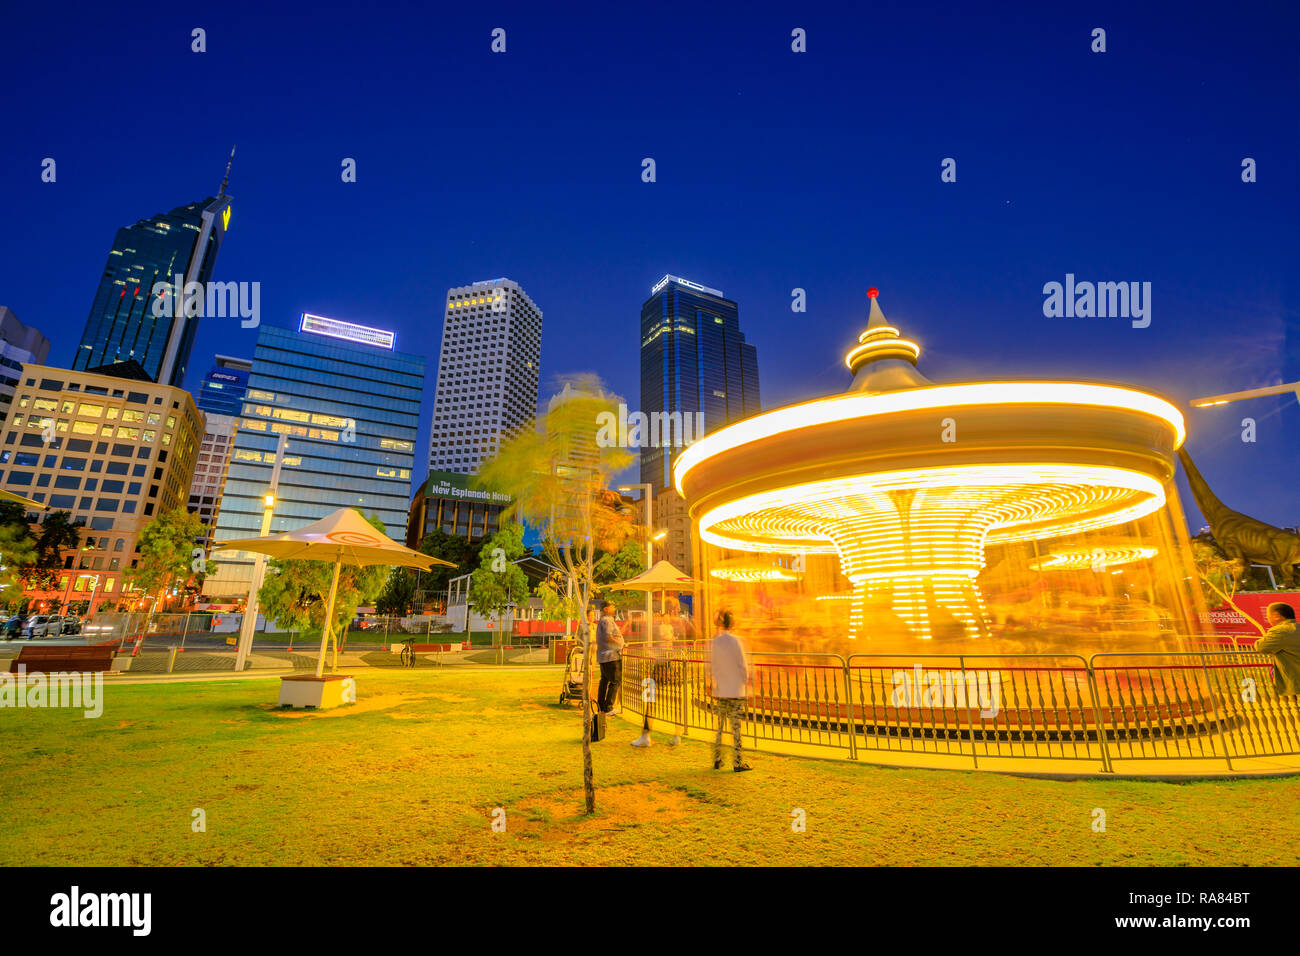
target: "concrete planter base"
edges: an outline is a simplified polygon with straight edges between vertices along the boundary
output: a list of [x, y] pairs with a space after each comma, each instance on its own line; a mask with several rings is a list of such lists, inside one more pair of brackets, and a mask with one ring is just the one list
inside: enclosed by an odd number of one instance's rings
[[319, 678], [313, 675], [294, 675], [281, 678], [279, 707], [326, 709], [356, 703], [356, 680], [350, 675], [326, 675]]

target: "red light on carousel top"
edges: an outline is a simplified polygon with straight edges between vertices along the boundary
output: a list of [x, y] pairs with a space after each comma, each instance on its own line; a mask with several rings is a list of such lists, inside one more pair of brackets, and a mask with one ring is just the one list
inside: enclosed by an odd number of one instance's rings
[[874, 298], [878, 297], [878, 290], [875, 286], [868, 289], [867, 294], [869, 298]]

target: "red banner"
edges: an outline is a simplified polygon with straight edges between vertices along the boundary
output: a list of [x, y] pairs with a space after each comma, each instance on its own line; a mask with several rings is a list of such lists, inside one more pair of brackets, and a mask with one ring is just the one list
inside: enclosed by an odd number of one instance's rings
[[1213, 626], [1216, 633], [1222, 636], [1246, 636], [1257, 639], [1262, 632], [1249, 622], [1254, 618], [1266, 631], [1269, 626], [1266, 621], [1265, 610], [1270, 603], [1279, 602], [1288, 603], [1294, 608], [1300, 608], [1300, 592], [1254, 592], [1238, 594], [1233, 598], [1233, 607], [1225, 603], [1208, 612], [1209, 621]]

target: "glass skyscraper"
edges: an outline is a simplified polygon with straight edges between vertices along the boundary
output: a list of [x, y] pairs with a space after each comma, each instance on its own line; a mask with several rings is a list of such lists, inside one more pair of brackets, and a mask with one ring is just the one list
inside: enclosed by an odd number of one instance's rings
[[[243, 407], [238, 423], [214, 535], [214, 542], [258, 536], [280, 434], [288, 437], [269, 533], [290, 532], [344, 507], [356, 507], [364, 516], [378, 515], [390, 537], [403, 541], [411, 493], [411, 475], [426, 366], [425, 357], [395, 351], [392, 332], [304, 313], [296, 330], [261, 325]], [[218, 569], [205, 581], [204, 593], [211, 597], [244, 596], [251, 578], [252, 556], [241, 554], [217, 555]]]
[[213, 366], [203, 380], [197, 399], [198, 408], [207, 413], [236, 416], [241, 415], [243, 400], [247, 390], [248, 378], [252, 365], [250, 360], [221, 355], [216, 355]]
[[[739, 330], [737, 303], [724, 297], [723, 292], [668, 274], [654, 286], [641, 311], [641, 411], [647, 414], [681, 413], [703, 423], [703, 434], [760, 412], [760, 397], [756, 351]], [[640, 452], [641, 480], [652, 484], [655, 495], [672, 486], [671, 467], [681, 447], [643, 447]]]
[[230, 197], [224, 194], [224, 183], [220, 195], [179, 207], [119, 229], [108, 257], [72, 367], [76, 370], [88, 370], [134, 359], [153, 381], [183, 388], [186, 368], [197, 330], [198, 318], [173, 315], [176, 309], [167, 309], [163, 315], [155, 317], [151, 292], [157, 282], [175, 286], [175, 275], [182, 275], [184, 283], [207, 283], [211, 277], [220, 245], [230, 221]]

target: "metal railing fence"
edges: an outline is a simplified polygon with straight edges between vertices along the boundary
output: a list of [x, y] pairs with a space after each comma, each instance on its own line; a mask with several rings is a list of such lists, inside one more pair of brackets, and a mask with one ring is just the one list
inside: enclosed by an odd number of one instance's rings
[[[750, 653], [751, 678], [742, 727], [745, 743], [757, 750], [828, 755], [886, 763], [1004, 769], [1044, 760], [1069, 771], [1150, 773], [1153, 761], [1191, 761], [1194, 769], [1267, 770], [1267, 759], [1300, 754], [1300, 697], [1278, 692], [1270, 657], [1243, 650], [1205, 650], [1138, 654], [1099, 653], [1087, 658], [1066, 654], [915, 655]], [[717, 726], [706, 641], [687, 645], [628, 644], [624, 651], [623, 706], [658, 731], [711, 736]]]

